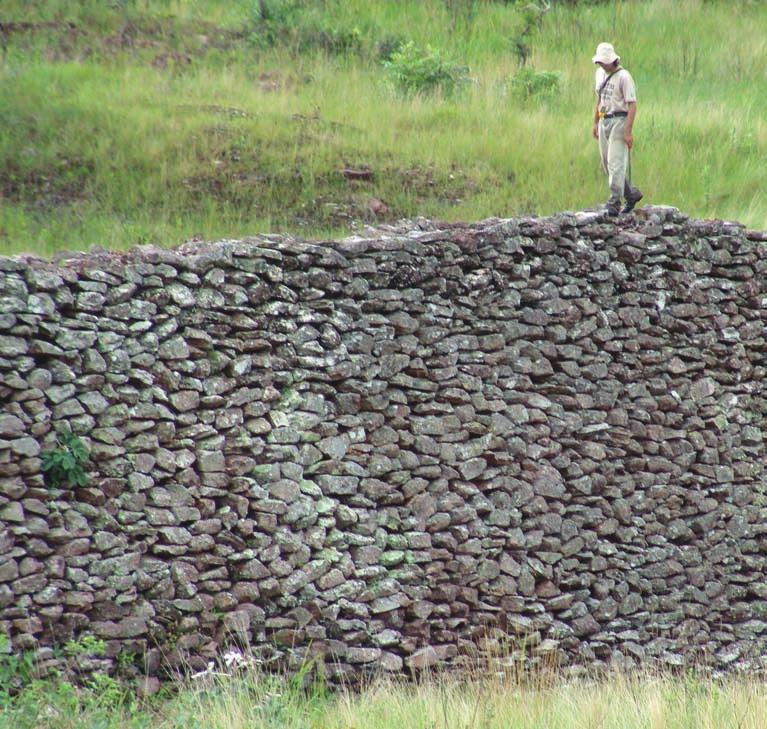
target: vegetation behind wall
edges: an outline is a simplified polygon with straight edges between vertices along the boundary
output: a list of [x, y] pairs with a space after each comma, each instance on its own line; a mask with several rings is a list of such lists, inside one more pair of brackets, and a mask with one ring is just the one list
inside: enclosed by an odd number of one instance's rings
[[162, 0], [62, 3], [5, 1], [0, 14], [0, 251], [82, 250], [94, 245], [123, 249], [142, 242], [165, 245], [186, 240], [282, 231], [312, 237], [335, 236], [355, 226], [421, 215], [453, 221], [581, 209], [602, 203], [606, 194], [595, 143], [590, 137], [593, 102], [593, 51], [602, 40], [613, 41], [640, 89], [632, 167], [647, 200], [677, 205], [695, 215], [742, 220], [753, 227], [767, 228], [764, 73], [766, 4], [698, 0], [595, 3], [536, 3], [354, 0], [186, 2]]

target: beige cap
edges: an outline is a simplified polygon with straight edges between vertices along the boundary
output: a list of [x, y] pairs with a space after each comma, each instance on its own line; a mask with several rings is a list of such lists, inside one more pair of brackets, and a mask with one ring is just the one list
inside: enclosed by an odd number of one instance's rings
[[615, 52], [613, 45], [609, 43], [604, 42], [599, 44], [596, 50], [596, 53], [592, 59], [593, 63], [602, 63], [609, 65], [616, 61], [620, 61], [620, 57]]

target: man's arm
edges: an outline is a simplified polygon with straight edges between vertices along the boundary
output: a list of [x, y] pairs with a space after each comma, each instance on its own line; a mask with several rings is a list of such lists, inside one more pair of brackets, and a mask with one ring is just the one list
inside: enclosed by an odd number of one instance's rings
[[628, 148], [631, 149], [633, 145], [633, 127], [635, 116], [636, 116], [637, 106], [636, 102], [627, 102], [628, 109], [628, 113], [625, 124], [624, 131], [624, 139]]
[[599, 114], [599, 96], [597, 98], [594, 111], [594, 115], [592, 129], [592, 135], [595, 139], [599, 138], [598, 128], [600, 119]]

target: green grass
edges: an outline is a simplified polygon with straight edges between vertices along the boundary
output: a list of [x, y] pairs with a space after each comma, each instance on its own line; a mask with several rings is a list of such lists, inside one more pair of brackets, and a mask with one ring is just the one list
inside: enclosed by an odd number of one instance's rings
[[304, 690], [297, 683], [262, 677], [218, 680], [212, 684], [183, 687], [177, 694], [141, 701], [118, 691], [110, 681], [86, 690], [77, 690], [68, 684], [39, 684], [12, 704], [0, 705], [0, 726], [4, 729], [80, 729], [85, 726], [106, 729], [302, 729], [532, 729], [762, 729], [767, 723], [767, 686], [747, 680], [714, 682], [692, 678], [614, 675], [598, 682], [553, 680], [523, 683], [496, 678], [490, 673], [464, 682], [447, 676], [423, 679], [416, 683], [380, 680], [360, 692], [344, 691], [334, 694], [317, 687]]
[[[353, 224], [421, 215], [453, 221], [577, 209], [601, 203], [607, 193], [590, 133], [593, 73], [590, 58], [598, 41], [612, 39], [637, 81], [640, 96], [632, 168], [648, 202], [674, 204], [694, 216], [739, 219], [752, 227], [767, 228], [766, 97], [764, 90], [766, 3], [689, 0], [653, 0], [578, 6], [555, 4], [533, 40], [532, 66], [561, 74], [561, 92], [554, 100], [526, 101], [512, 96], [510, 80], [518, 68], [510, 41], [521, 25], [513, 5], [482, 1], [473, 22], [453, 21], [443, 1], [307, 0], [288, 30], [277, 28], [271, 45], [255, 21], [255, 1], [129, 0], [108, 3], [5, 0], [0, 21], [32, 23], [5, 33], [0, 61], [0, 253], [51, 252], [99, 245], [116, 249], [147, 242], [171, 246], [193, 236], [215, 239], [276, 230], [304, 236], [342, 236]], [[471, 85], [451, 98], [399, 96], [389, 83], [380, 58], [381, 46], [396, 40], [428, 45], [470, 68]], [[366, 166], [375, 173], [371, 181], [348, 180], [341, 171]], [[387, 204], [383, 216], [368, 209], [374, 198]]]

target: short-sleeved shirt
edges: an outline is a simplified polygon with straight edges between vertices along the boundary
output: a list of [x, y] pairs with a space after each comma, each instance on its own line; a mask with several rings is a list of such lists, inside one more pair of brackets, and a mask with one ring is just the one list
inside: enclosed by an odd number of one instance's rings
[[595, 89], [599, 97], [599, 105], [598, 110], [605, 113], [624, 112], [628, 111], [628, 102], [636, 102], [636, 92], [635, 85], [630, 73], [622, 67], [609, 79], [600, 94], [600, 88], [609, 74], [601, 66], [596, 70]]

